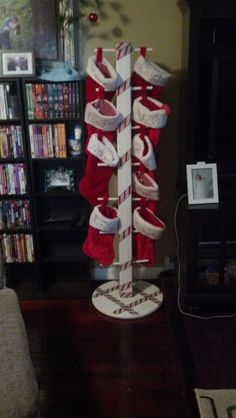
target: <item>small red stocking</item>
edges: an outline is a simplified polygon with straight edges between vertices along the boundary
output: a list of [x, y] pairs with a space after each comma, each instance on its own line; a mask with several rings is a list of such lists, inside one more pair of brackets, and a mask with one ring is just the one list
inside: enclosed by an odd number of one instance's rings
[[109, 265], [113, 262], [115, 254], [113, 244], [114, 234], [118, 232], [119, 228], [119, 222], [118, 213], [117, 209], [103, 204], [94, 207], [90, 217], [88, 235], [85, 242], [83, 246], [83, 250], [85, 254], [92, 258], [96, 260], [103, 265]]
[[[118, 157], [115, 149], [112, 144], [116, 137], [116, 130], [122, 119], [121, 115], [117, 110], [114, 105], [107, 100], [98, 99], [93, 102], [87, 104], [85, 111], [85, 121], [87, 122], [88, 136], [86, 146], [86, 150], [88, 154], [88, 158], [86, 166], [86, 170], [84, 178], [80, 182], [80, 192], [92, 205], [96, 205], [98, 203], [97, 198], [102, 197], [108, 193], [108, 185], [114, 169], [118, 163]], [[104, 166], [98, 166], [99, 161], [107, 164]]]
[[166, 125], [169, 113], [170, 113], [170, 109], [168, 105], [165, 105], [158, 101], [150, 97], [140, 96], [134, 100], [133, 107], [133, 120], [140, 125], [146, 127], [145, 131], [147, 135], [151, 141], [154, 147], [157, 147], [160, 139], [162, 129]]
[[[133, 87], [151, 86], [153, 88], [148, 91], [148, 95], [156, 99], [160, 98], [163, 92], [165, 87], [171, 76], [172, 75], [160, 67], [156, 64], [146, 59], [146, 48], [141, 48], [141, 55], [139, 56], [134, 64], [134, 68], [131, 81]], [[133, 90], [133, 98], [138, 97], [138, 92]]]
[[145, 172], [147, 172], [151, 177], [155, 178], [156, 176], [156, 171], [157, 167], [156, 160], [152, 144], [150, 140], [147, 135], [144, 135], [143, 138], [140, 134], [136, 134], [133, 138], [132, 143], [132, 156], [134, 157], [134, 161], [138, 162], [143, 165], [144, 171]]
[[105, 133], [106, 137], [112, 142], [116, 139], [116, 131], [119, 125], [122, 120], [122, 116], [121, 114], [112, 103], [105, 99], [101, 98], [97, 98], [97, 99], [90, 103], [86, 105], [84, 118], [87, 125], [87, 129], [88, 135], [87, 134], [86, 148], [90, 137], [93, 133], [97, 133], [101, 131]]
[[165, 228], [165, 224], [149, 209], [142, 206], [136, 208], [133, 213], [133, 225], [137, 232], [134, 234], [135, 238], [136, 250], [136, 260], [148, 260], [147, 263], [151, 264], [155, 262], [155, 242], [162, 234]]
[[96, 56], [92, 56], [88, 58], [87, 69], [86, 88], [85, 96], [86, 94], [86, 103], [90, 102], [97, 98], [97, 93], [96, 89], [102, 87], [105, 89], [105, 98], [111, 101], [115, 94], [118, 83], [118, 77], [117, 73], [107, 59], [103, 57], [103, 52], [102, 48], [98, 48]]
[[152, 177], [147, 173], [143, 173], [139, 171], [133, 173], [133, 197], [137, 196], [145, 199], [145, 206], [149, 208], [152, 212], [156, 212], [159, 199], [159, 187], [153, 177]]
[[[115, 167], [118, 165], [119, 159], [118, 155], [114, 147], [110, 141], [104, 136], [102, 136], [100, 141], [98, 134], [93, 134], [90, 138], [87, 149], [88, 153], [88, 157], [86, 165], [86, 169], [84, 178], [80, 181], [80, 192], [92, 205], [96, 205], [98, 202], [98, 197], [103, 197], [108, 194], [108, 188], [110, 179], [113, 173]], [[105, 166], [100, 166], [97, 164], [101, 162], [105, 164]]]

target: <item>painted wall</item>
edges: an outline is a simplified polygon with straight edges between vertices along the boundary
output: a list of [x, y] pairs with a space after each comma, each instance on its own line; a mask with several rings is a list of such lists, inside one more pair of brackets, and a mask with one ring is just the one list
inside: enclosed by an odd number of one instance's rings
[[[133, 46], [145, 46], [152, 47], [153, 51], [148, 54], [148, 58], [172, 73], [172, 77], [161, 100], [171, 106], [171, 114], [166, 127], [162, 135], [160, 147], [158, 174], [159, 172], [160, 202], [158, 216], [167, 224], [167, 228], [162, 238], [157, 244], [157, 257], [158, 265], [162, 266], [167, 255], [174, 260], [176, 249], [174, 227], [174, 216], [177, 191], [176, 187], [178, 163], [178, 145], [180, 138], [179, 130], [180, 96], [181, 55], [182, 33], [182, 15], [176, 0], [149, 0], [145, 1], [139, 0], [121, 0], [117, 2], [119, 10], [115, 10], [110, 6], [110, 2], [103, 1], [105, 5], [96, 24], [90, 23], [87, 17], [92, 10], [88, 7], [83, 9], [85, 16], [81, 21], [80, 34], [80, 68], [85, 70], [88, 57], [93, 54], [96, 47], [112, 48], [117, 41], [130, 41]], [[137, 57], [137, 53], [133, 53], [133, 61]], [[112, 55], [107, 58], [112, 62]]]

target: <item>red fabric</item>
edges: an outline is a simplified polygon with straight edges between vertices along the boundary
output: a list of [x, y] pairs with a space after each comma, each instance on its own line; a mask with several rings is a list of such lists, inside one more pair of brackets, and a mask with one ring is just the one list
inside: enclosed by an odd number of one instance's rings
[[[144, 126], [146, 125], [139, 124], [140, 128], [140, 132], [143, 132], [143, 128], [146, 136], [147, 135], [151, 141], [155, 149], [158, 146], [163, 128], [151, 128]], [[141, 100], [140, 103], [142, 103], [145, 107], [151, 111], [153, 111], [163, 109], [166, 111], [166, 112], [168, 116], [170, 112], [170, 108], [168, 105], [164, 104], [160, 107], [156, 104], [154, 103], [150, 100], [144, 95]]]
[[88, 157], [86, 167], [85, 175], [80, 182], [80, 191], [81, 195], [85, 197], [89, 202], [90, 204], [94, 206], [98, 204], [98, 197], [103, 197], [108, 194], [108, 188], [110, 179], [115, 169], [107, 166], [98, 166], [99, 160], [93, 155], [90, 153], [88, 153]]
[[155, 249], [155, 241], [145, 236], [140, 233], [134, 233], [134, 243], [135, 247], [134, 248], [134, 252], [136, 260], [149, 260], [145, 262], [145, 265], [150, 265], [154, 264], [156, 260]]
[[[92, 78], [88, 75], [86, 78], [85, 98], [86, 102], [86, 103], [91, 102], [94, 100], [98, 98], [98, 94], [99, 94], [96, 90], [97, 88], [102, 87], [104, 87], [100, 84], [99, 84]], [[112, 101], [115, 95], [116, 91], [107, 91], [106, 89], [105, 93], [104, 98], [110, 101]]]
[[[142, 87], [140, 88], [153, 87], [150, 89], [148, 89], [148, 94], [149, 96], [154, 98], [155, 99], [159, 99], [162, 95], [164, 91], [164, 87], [163, 86], [155, 85], [152, 83], [148, 82], [134, 71], [131, 78], [131, 82], [133, 87]], [[147, 52], [147, 48], [145, 47], [141, 47], [140, 50], [140, 54], [145, 58], [146, 58]], [[132, 94], [132, 98], [134, 99], [140, 95], [138, 91], [133, 91]]]
[[[114, 234], [105, 234], [98, 232], [100, 231], [89, 224], [88, 235], [83, 245], [83, 250], [86, 255], [94, 259], [103, 265], [109, 265], [113, 262], [115, 254], [114, 249], [113, 242], [114, 238]], [[100, 207], [100, 211], [103, 215], [109, 219], [114, 219], [117, 215], [116, 211], [110, 207], [101, 205]]]
[[[97, 82], [91, 77], [88, 75], [86, 79], [86, 84], [85, 93], [86, 103], [90, 102], [98, 98], [100, 93], [95, 90], [98, 88], [105, 87], [103, 86]], [[96, 65], [105, 78], [109, 78], [111, 76], [107, 67], [103, 62], [103, 51], [102, 47], [97, 49], [96, 60]], [[104, 89], [104, 94], [103, 98], [108, 99], [106, 100], [112, 101], [116, 92], [117, 91], [105, 91]]]
[[[141, 86], [148, 87], [148, 86], [153, 88], [152, 89], [148, 89], [148, 94], [149, 96], [155, 98], [153, 99], [158, 99], [163, 95], [165, 87], [152, 84], [153, 83], [148, 82], [141, 77], [141, 76], [134, 72], [133, 73], [131, 79], [132, 86], [135, 87], [143, 87]], [[140, 91], [138, 90], [132, 92], [132, 99], [134, 100], [135, 98], [140, 96]]]
[[[153, 200], [142, 197], [138, 194], [136, 192], [133, 186], [132, 191], [132, 198], [137, 198], [141, 199], [142, 203], [144, 200], [145, 202], [144, 206], [148, 208], [154, 213], [156, 213], [158, 208], [159, 200]], [[155, 181], [156, 179], [156, 170], [151, 171], [146, 169], [143, 164], [140, 164], [140, 166], [138, 170], [136, 170], [138, 176], [140, 172], [141, 174], [145, 173], [148, 173]], [[133, 209], [140, 206], [140, 200], [133, 200]]]
[[[156, 241], [144, 235], [139, 232], [134, 233], [134, 252], [136, 260], [147, 260], [144, 265], [151, 265], [155, 263], [156, 259]], [[156, 217], [146, 210], [146, 201], [142, 198], [141, 204], [141, 208], [139, 212], [143, 219], [151, 224], [159, 227], [162, 226]]]
[[[93, 155], [87, 150], [88, 143], [90, 138], [93, 133], [98, 133], [98, 138], [103, 135], [102, 131], [95, 127], [91, 125], [87, 124], [88, 137], [86, 143], [86, 151], [88, 158], [86, 164], [85, 175], [80, 182], [79, 187], [81, 195], [85, 197], [89, 202], [90, 204], [94, 206], [98, 204], [98, 197], [103, 197], [108, 194], [109, 181], [110, 181], [112, 175], [116, 169], [106, 166], [97, 166], [101, 161]], [[116, 131], [109, 131], [104, 133], [105, 137], [111, 142], [114, 142], [116, 135]]]

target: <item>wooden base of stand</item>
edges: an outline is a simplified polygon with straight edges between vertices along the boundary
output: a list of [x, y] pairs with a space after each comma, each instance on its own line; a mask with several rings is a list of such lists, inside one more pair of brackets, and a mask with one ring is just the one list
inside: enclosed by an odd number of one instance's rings
[[119, 283], [116, 281], [110, 281], [99, 286], [92, 294], [92, 302], [95, 308], [101, 313], [114, 318], [121, 319], [137, 319], [148, 315], [156, 311], [161, 305], [163, 301], [163, 295], [158, 287], [145, 281], [138, 281], [133, 283], [133, 296], [129, 298], [120, 298]]

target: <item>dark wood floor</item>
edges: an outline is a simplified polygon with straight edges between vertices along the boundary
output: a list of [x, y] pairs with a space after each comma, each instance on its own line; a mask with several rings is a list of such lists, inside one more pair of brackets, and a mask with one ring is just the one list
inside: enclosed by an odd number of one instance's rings
[[179, 361], [179, 357], [165, 304], [157, 311], [148, 317], [136, 320], [116, 320], [102, 315], [94, 309], [89, 298], [73, 300], [21, 301], [22, 310], [28, 332], [39, 332], [45, 343], [44, 364], [45, 371], [44, 382], [47, 392], [47, 411], [45, 418], [144, 418], [189, 418], [194, 416], [189, 410], [189, 404], [187, 400], [188, 392], [186, 384]]
[[175, 335], [176, 343], [176, 348], [180, 356], [186, 379], [190, 384], [191, 387], [196, 387], [208, 389], [225, 389], [236, 388], [236, 315], [232, 317], [227, 312], [227, 305], [225, 308], [225, 313], [211, 312], [211, 316], [216, 316], [213, 318], [203, 317], [204, 313], [201, 318], [191, 316], [180, 313], [177, 304], [177, 291], [176, 287], [177, 279], [175, 275], [169, 276], [163, 275], [162, 280], [168, 311], [172, 329]]

